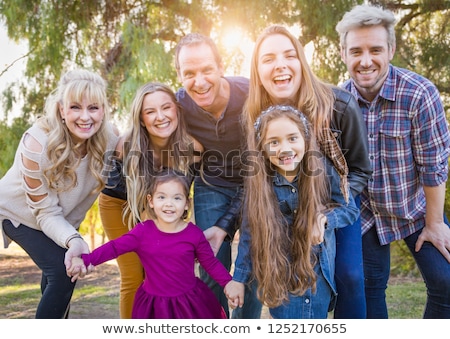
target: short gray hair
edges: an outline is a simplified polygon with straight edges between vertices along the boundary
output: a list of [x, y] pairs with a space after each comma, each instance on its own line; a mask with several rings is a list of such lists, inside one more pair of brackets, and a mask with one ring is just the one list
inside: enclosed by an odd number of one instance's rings
[[385, 28], [388, 34], [388, 43], [389, 47], [395, 47], [396, 40], [394, 27], [396, 23], [396, 19], [394, 15], [391, 11], [383, 9], [382, 7], [370, 5], [358, 5], [351, 10], [345, 13], [342, 19], [336, 26], [336, 30], [340, 37], [340, 44], [342, 48], [346, 48], [346, 39], [348, 32], [354, 29], [364, 27], [381, 25]]
[[179, 59], [179, 55], [181, 50], [184, 46], [195, 46], [205, 44], [210, 47], [216, 62], [218, 66], [222, 66], [222, 59], [217, 46], [213, 40], [208, 36], [199, 33], [193, 32], [195, 33], [190, 33], [181, 38], [175, 49], [175, 64], [176, 70], [180, 69]]

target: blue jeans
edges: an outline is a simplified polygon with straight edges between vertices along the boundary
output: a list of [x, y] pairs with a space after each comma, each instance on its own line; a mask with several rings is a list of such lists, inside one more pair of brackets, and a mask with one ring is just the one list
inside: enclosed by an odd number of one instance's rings
[[3, 220], [2, 224], [5, 234], [23, 248], [34, 262], [42, 271], [41, 284], [41, 290], [42, 296], [35, 315], [36, 319], [59, 319], [66, 318], [68, 314], [70, 302], [75, 285], [66, 274], [66, 269], [64, 263], [65, 254], [67, 250], [59, 246], [42, 232], [31, 228], [21, 224], [17, 228], [8, 220]]
[[[415, 252], [415, 245], [422, 230], [420, 230], [404, 239], [418, 266], [427, 288], [427, 300], [423, 317], [430, 319], [435, 318], [446, 319], [450, 319], [450, 265], [438, 250], [429, 242], [425, 242], [419, 252]], [[378, 319], [388, 319], [388, 314], [386, 300], [386, 290], [390, 272], [390, 248], [389, 244], [381, 246], [374, 226], [363, 236], [363, 250], [365, 281], [365, 287], [367, 307], [367, 318]]]
[[[336, 230], [336, 237], [335, 280], [338, 294], [334, 314], [334, 319], [362, 319], [366, 318], [366, 304], [364, 286], [364, 277], [362, 247], [361, 222], [360, 218], [353, 224]], [[360, 205], [360, 199], [358, 195], [355, 200], [358, 209]]]
[[[194, 185], [194, 201], [195, 223], [203, 230], [215, 225], [216, 221], [226, 212], [231, 201], [238, 191], [238, 188], [212, 186], [196, 181]], [[233, 310], [233, 318], [254, 319], [259, 319], [261, 314], [262, 306], [256, 296], [256, 288], [252, 288], [247, 286], [245, 292], [244, 306], [240, 309]], [[200, 277], [211, 289], [217, 297], [229, 317], [229, 313], [228, 302], [223, 292], [223, 288], [219, 285], [200, 267]], [[229, 271], [231, 267], [231, 241], [224, 241], [216, 256]]]

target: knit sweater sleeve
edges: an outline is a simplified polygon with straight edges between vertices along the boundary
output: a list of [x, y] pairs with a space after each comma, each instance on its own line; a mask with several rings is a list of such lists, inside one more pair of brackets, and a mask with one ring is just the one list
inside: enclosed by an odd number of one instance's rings
[[[24, 165], [23, 161], [19, 162], [19, 169], [22, 174], [22, 188], [25, 192], [25, 199], [29, 208], [36, 219], [37, 226], [41, 230], [50, 238], [61, 247], [65, 247], [67, 239], [76, 232], [76, 227], [67, 221], [61, 200], [72, 201], [75, 209], [79, 201], [77, 197], [80, 197], [80, 192], [87, 189], [91, 190], [91, 187], [78, 187], [63, 194], [58, 193], [55, 189], [50, 188], [44, 174], [44, 169], [48, 167], [49, 161], [46, 155], [47, 151], [46, 147], [47, 143], [47, 138], [42, 130], [35, 128], [31, 128], [26, 134], [19, 144], [18, 148], [21, 158], [27, 158], [36, 164], [34, 168], [29, 168]], [[34, 137], [42, 147], [42, 152], [34, 152], [25, 146], [25, 137]], [[40, 182], [39, 186], [35, 188], [30, 187], [25, 180], [25, 176]], [[40, 196], [44, 198], [37, 201], [32, 199], [33, 195], [35, 197]], [[82, 220], [87, 209], [85, 208], [80, 218]], [[80, 168], [83, 172], [86, 169]]]

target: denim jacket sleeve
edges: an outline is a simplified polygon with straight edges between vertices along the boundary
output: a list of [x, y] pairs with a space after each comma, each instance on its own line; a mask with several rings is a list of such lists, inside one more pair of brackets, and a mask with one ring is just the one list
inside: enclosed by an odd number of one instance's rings
[[227, 210], [216, 222], [215, 225], [225, 231], [228, 234], [225, 238], [226, 241], [230, 241], [233, 239], [236, 232], [239, 228], [239, 221], [241, 212], [243, 197], [243, 187], [240, 187], [236, 194], [231, 201]]
[[241, 223], [239, 242], [237, 255], [235, 260], [234, 267], [233, 280], [239, 282], [244, 283], [248, 283], [250, 279], [252, 270], [252, 265], [250, 251], [250, 245], [251, 237], [248, 224], [248, 220], [243, 212], [242, 225]]
[[325, 214], [327, 218], [327, 228], [329, 229], [342, 228], [348, 225], [352, 225], [359, 217], [360, 211], [356, 205], [352, 194], [349, 194], [349, 201], [346, 202], [340, 188], [340, 178], [334, 167], [329, 159], [325, 157], [325, 162], [328, 180], [330, 185], [331, 200], [332, 206]]
[[348, 179], [353, 197], [359, 194], [365, 188], [372, 173], [372, 169], [368, 153], [368, 147], [367, 130], [362, 113], [356, 100], [350, 92], [340, 88], [334, 88], [335, 99], [333, 116], [331, 127], [336, 135], [338, 141], [348, 165], [349, 171]]

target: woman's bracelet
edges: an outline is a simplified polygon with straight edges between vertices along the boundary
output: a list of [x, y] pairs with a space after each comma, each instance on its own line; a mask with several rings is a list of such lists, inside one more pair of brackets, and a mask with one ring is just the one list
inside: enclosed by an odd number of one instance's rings
[[69, 246], [68, 246], [70, 241], [76, 238], [78, 238], [82, 239], [82, 236], [78, 233], [76, 233], [68, 237], [65, 243], [66, 248], [69, 248]]

